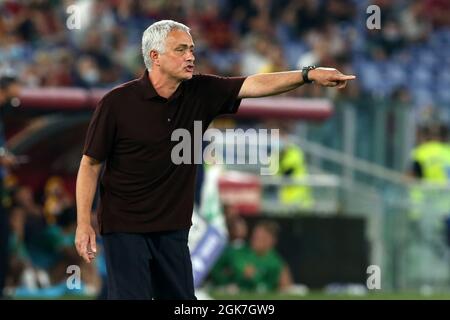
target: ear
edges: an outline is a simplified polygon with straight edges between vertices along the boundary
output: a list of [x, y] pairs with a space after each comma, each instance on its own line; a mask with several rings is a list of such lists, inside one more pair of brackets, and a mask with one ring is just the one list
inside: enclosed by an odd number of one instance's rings
[[150, 55], [150, 59], [152, 60], [153, 65], [155, 65], [159, 66], [159, 53], [155, 50], [151, 50], [149, 54]]

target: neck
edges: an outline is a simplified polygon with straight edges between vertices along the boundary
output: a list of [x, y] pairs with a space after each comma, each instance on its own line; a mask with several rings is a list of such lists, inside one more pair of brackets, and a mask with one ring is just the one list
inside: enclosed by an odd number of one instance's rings
[[270, 251], [272, 249], [268, 249], [259, 251], [254, 250], [254, 251], [256, 254], [256, 255], [261, 257], [267, 255]]
[[149, 78], [158, 95], [164, 98], [168, 99], [177, 89], [181, 82], [180, 80], [175, 79], [163, 74], [156, 69], [152, 69], [149, 73]]

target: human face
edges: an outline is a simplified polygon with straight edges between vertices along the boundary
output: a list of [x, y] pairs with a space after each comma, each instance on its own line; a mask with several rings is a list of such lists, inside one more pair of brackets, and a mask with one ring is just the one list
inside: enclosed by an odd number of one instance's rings
[[194, 54], [194, 46], [192, 38], [189, 33], [179, 30], [172, 30], [168, 35], [165, 46], [165, 52], [158, 55], [157, 61], [154, 61], [159, 65], [161, 73], [165, 74], [168, 76], [177, 80], [186, 80], [192, 78], [194, 67], [194, 63], [195, 59]]
[[254, 228], [254, 230], [251, 237], [251, 246], [254, 251], [259, 255], [263, 255], [273, 248], [275, 243], [275, 239], [274, 238], [264, 227], [258, 226]]
[[15, 82], [9, 85], [5, 88], [4, 89], [0, 89], [0, 108], [6, 105], [12, 101], [10, 100], [17, 97], [20, 95], [20, 91], [21, 89], [19, 84]]

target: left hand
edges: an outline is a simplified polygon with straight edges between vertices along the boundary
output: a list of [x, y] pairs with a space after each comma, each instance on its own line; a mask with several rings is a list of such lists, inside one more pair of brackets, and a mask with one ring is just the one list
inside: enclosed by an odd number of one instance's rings
[[348, 80], [352, 80], [356, 79], [356, 75], [345, 75], [336, 69], [323, 67], [319, 67], [308, 72], [308, 78], [318, 84], [328, 87], [336, 87], [340, 89], [345, 88]]
[[254, 266], [250, 264], [247, 264], [244, 269], [244, 276], [245, 278], [250, 279], [254, 277], [256, 272], [256, 270]]

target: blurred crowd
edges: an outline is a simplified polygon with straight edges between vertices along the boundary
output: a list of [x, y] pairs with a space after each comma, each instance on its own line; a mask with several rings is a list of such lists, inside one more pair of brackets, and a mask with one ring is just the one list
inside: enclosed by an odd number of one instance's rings
[[[0, 62], [17, 70], [23, 83], [29, 87], [49, 86], [110, 87], [138, 76], [144, 71], [140, 48], [142, 32], [154, 21], [165, 19], [177, 20], [190, 26], [196, 46], [196, 72], [235, 75], [286, 70], [312, 64], [336, 67], [345, 72], [358, 74], [359, 81], [351, 85], [344, 93], [351, 96], [367, 93], [388, 97], [401, 89], [409, 91], [416, 105], [450, 105], [450, 59], [447, 53], [450, 47], [450, 2], [446, 0], [401, 0], [397, 1], [377, 0], [372, 1], [338, 0], [216, 0], [209, 1], [197, 0], [152, 1], [134, 0], [87, 0], [73, 1], [33, 0], [27, 1], [8, 0], [0, 2]], [[381, 8], [381, 29], [368, 30], [366, 23], [369, 15], [365, 10], [373, 4]], [[308, 95], [324, 95], [323, 88], [311, 87], [299, 89], [289, 94]], [[73, 29], [71, 16], [75, 12], [69, 8], [75, 3], [81, 29]]]
[[[3, 204], [9, 212], [8, 217], [10, 226], [8, 270], [5, 283], [5, 294], [12, 296], [31, 297], [57, 297], [67, 294], [76, 293], [93, 295], [100, 293], [102, 283], [100, 276], [101, 261], [94, 264], [87, 264], [79, 257], [73, 245], [76, 227], [76, 210], [73, 196], [68, 192], [63, 179], [57, 176], [52, 176], [47, 180], [43, 194], [36, 194], [30, 187], [22, 185], [13, 176], [9, 175], [5, 182], [7, 194], [3, 198]], [[81, 278], [79, 284], [78, 291], [69, 291], [67, 284], [68, 269], [70, 265], [79, 266]]]
[[229, 243], [214, 266], [210, 273], [208, 280], [208, 285], [220, 292], [231, 294], [235, 294], [241, 292], [256, 292], [260, 293], [273, 292], [293, 292], [299, 288], [294, 285], [293, 277], [289, 266], [283, 258], [277, 251], [277, 242], [280, 229], [279, 225], [275, 222], [270, 220], [261, 220], [254, 225], [250, 232], [246, 221], [239, 213], [236, 209], [231, 206], [225, 206], [224, 211], [229, 237]]
[[[446, 0], [360, 0], [151, 0], [81, 0], [77, 1], [39, 0], [0, 0], [0, 68], [14, 69], [24, 87], [58, 87], [109, 88], [140, 76], [144, 70], [141, 52], [141, 33], [153, 22], [163, 19], [172, 19], [189, 25], [196, 47], [196, 72], [229, 76], [288, 70], [308, 65], [333, 66], [346, 73], [357, 75], [359, 79], [339, 94], [349, 98], [357, 98], [365, 95], [398, 98], [425, 110], [424, 117], [430, 117], [430, 109], [436, 109], [440, 120], [449, 121], [439, 115], [440, 110], [445, 116], [450, 110], [450, 2]], [[11, 229], [9, 271], [6, 286], [23, 293], [41, 289], [50, 294], [63, 294], [67, 265], [78, 265], [82, 267], [83, 282], [91, 293], [100, 293], [102, 265], [85, 265], [75, 252], [73, 241], [76, 219], [73, 197], [64, 188], [64, 183], [57, 177], [51, 177], [42, 195], [34, 195], [32, 189], [9, 180], [7, 204]], [[210, 283], [227, 291], [246, 290], [284, 290], [293, 285], [289, 268], [275, 250], [278, 227], [269, 221], [258, 224], [249, 235], [245, 220], [228, 211], [227, 220], [231, 242], [211, 274]], [[373, 3], [381, 8], [381, 29], [368, 30], [366, 21], [369, 16], [365, 9]], [[316, 86], [305, 86], [286, 94], [315, 97], [338, 93]], [[73, 29], [67, 20], [75, 12], [67, 9], [74, 4], [80, 14], [81, 29]], [[421, 158], [414, 163], [415, 177], [425, 177], [426, 163], [420, 163]]]

